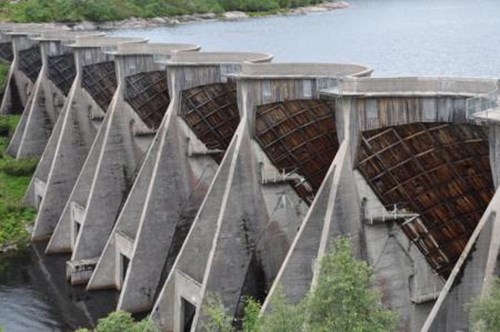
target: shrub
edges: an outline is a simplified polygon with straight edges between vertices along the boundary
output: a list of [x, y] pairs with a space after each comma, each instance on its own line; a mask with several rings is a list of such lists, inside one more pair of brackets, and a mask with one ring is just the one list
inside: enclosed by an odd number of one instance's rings
[[[94, 331], [97, 332], [158, 332], [158, 329], [154, 325], [151, 320], [145, 319], [141, 321], [137, 322], [133, 319], [130, 313], [122, 311], [116, 311], [111, 313], [106, 317], [99, 320], [97, 325]], [[84, 329], [79, 329], [75, 332], [89, 332], [92, 330]]]
[[494, 282], [489, 295], [485, 298], [474, 301], [471, 306], [471, 319], [473, 323], [473, 330], [485, 332], [494, 331], [500, 331], [500, 280], [498, 277]]
[[10, 65], [5, 63], [1, 63], [0, 61], [0, 90], [3, 90], [5, 87], [5, 82], [6, 84], [8, 74], [10, 69]]
[[10, 124], [8, 118], [4, 116], [0, 116], [0, 137], [9, 137], [11, 130]]
[[4, 160], [0, 166], [0, 170], [6, 174], [12, 176], [31, 176], [36, 169], [39, 160], [32, 158], [25, 158], [23, 159], [8, 159]]
[[[270, 311], [258, 318], [259, 306], [253, 299], [246, 302], [245, 315], [243, 326], [245, 332], [288, 332], [317, 331], [369, 332], [373, 331], [382, 332], [395, 330], [397, 323], [397, 315], [383, 307], [378, 294], [370, 289], [370, 279], [372, 271], [366, 262], [357, 260], [353, 257], [349, 239], [340, 238], [335, 244], [332, 251], [321, 259], [318, 283], [312, 292], [296, 305], [288, 303], [282, 289], [278, 288], [272, 297]], [[232, 331], [231, 320], [224, 312], [221, 301], [209, 300], [203, 309], [208, 318], [209, 331]]]

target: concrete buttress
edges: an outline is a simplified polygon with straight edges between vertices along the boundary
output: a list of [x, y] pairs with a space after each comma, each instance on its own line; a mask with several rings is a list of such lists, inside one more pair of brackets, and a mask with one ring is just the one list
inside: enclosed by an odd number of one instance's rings
[[[117, 309], [139, 312], [151, 309], [155, 296], [171, 267], [218, 167], [217, 163], [226, 148], [225, 141], [230, 141], [234, 130], [230, 129], [234, 124], [233, 114], [238, 115], [236, 104], [236, 93], [223, 74], [238, 71], [243, 61], [267, 61], [270, 57], [264, 54], [242, 53], [185, 53], [174, 55], [167, 63], [167, 73], [172, 93], [172, 100], [159, 132], [122, 212], [91, 280], [88, 285], [89, 289], [112, 286], [122, 290]], [[217, 147], [207, 144], [207, 136], [197, 136], [201, 131], [192, 131], [189, 120], [193, 113], [197, 116], [208, 116], [203, 122], [215, 120], [211, 117], [226, 118], [225, 133], [228, 137], [217, 142]], [[124, 259], [130, 259], [129, 269], [123, 269]]]
[[[316, 86], [320, 77], [331, 78], [367, 71], [362, 67], [347, 67], [332, 65], [317, 66], [304, 64], [244, 64], [241, 73], [233, 75], [237, 80], [238, 102], [241, 120], [180, 252], [169, 274], [153, 310], [153, 317], [162, 330], [180, 331], [191, 326], [192, 330], [201, 330], [206, 317], [202, 307], [212, 293], [220, 296], [227, 314], [233, 317], [241, 317], [244, 297], [249, 296], [262, 299], [273, 280], [284, 255], [301, 222], [307, 206], [304, 202], [307, 196], [300, 197], [292, 184], [300, 185], [306, 181], [289, 170], [278, 170], [260, 146], [255, 136], [258, 106], [272, 105], [290, 100], [309, 100], [318, 98]], [[287, 105], [275, 108], [286, 112], [295, 110], [312, 111], [299, 102], [299, 107]], [[186, 301], [196, 308], [192, 324], [188, 322]], [[284, 247], [276, 250], [265, 241], [274, 240]], [[315, 105], [312, 109], [327, 110], [326, 106]], [[288, 119], [283, 118], [275, 120], [278, 125]]]
[[[56, 226], [66, 203], [103, 120], [107, 107], [114, 93], [116, 86], [114, 66], [112, 60], [112, 55], [105, 53], [100, 49], [104, 46], [113, 47], [122, 42], [135, 42], [144, 40], [87, 36], [77, 38], [75, 43], [69, 45], [73, 49], [76, 75], [53, 131], [25, 196], [25, 203], [39, 209], [32, 238], [36, 240], [46, 239], [50, 237]], [[91, 91], [89, 82], [94, 78], [97, 82]], [[62, 252], [67, 248], [58, 248]]]

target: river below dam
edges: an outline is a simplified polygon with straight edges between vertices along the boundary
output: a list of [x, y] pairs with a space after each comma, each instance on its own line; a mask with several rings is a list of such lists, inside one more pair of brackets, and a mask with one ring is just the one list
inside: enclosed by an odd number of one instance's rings
[[[328, 62], [357, 63], [373, 67], [375, 76], [433, 76], [500, 77], [500, 0], [350, 0], [351, 8], [336, 11], [296, 16], [280, 16], [253, 18], [235, 22], [221, 21], [193, 23], [163, 28], [111, 31], [112, 35], [145, 37], [154, 42], [178, 42], [199, 44], [204, 51], [255, 51], [272, 53], [276, 62]], [[42, 244], [20, 253], [0, 254], [0, 325], [6, 332], [43, 331], [70, 331], [79, 326], [91, 326], [96, 319], [114, 308], [117, 292], [84, 292], [83, 287], [70, 287], [65, 280], [65, 262], [69, 256], [44, 256]]]

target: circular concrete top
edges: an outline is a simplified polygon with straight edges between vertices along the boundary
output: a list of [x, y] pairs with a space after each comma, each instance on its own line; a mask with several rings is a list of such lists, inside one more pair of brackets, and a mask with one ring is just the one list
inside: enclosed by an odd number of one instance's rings
[[111, 54], [120, 56], [141, 55], [156, 55], [169, 54], [174, 52], [185, 51], [198, 51], [201, 47], [197, 45], [192, 44], [162, 43], [122, 43], [117, 45], [116, 49], [109, 52]]
[[103, 52], [110, 52], [116, 49], [119, 44], [132, 43], [147, 43], [147, 39], [140, 38], [118, 37], [111, 37], [103, 36], [105, 37], [85, 36], [80, 36], [75, 39], [74, 43], [67, 45], [73, 48], [103, 48]]
[[17, 33], [22, 34], [23, 32], [28, 33], [47, 31], [52, 30], [56, 31], [67, 30], [69, 31], [69, 28], [61, 26], [55, 24], [41, 23], [42, 24], [34, 23], [4, 23], [0, 25], [0, 33]]
[[391, 78], [347, 78], [343, 80], [339, 87], [322, 91], [323, 94], [350, 96], [433, 96], [439, 95], [466, 96], [471, 96], [485, 94], [489, 94], [497, 90], [498, 80], [494, 79], [458, 78], [436, 77], [395, 77]]
[[85, 37], [89, 38], [92, 37], [96, 38], [105, 36], [105, 34], [101, 32], [95, 31], [68, 31], [52, 30], [50, 31], [46, 31], [33, 37], [31, 39], [39, 41], [53, 41], [70, 42], [74, 42], [77, 38], [81, 37]]
[[159, 61], [169, 66], [196, 66], [228, 64], [238, 64], [244, 62], [267, 62], [272, 60], [273, 56], [269, 54], [263, 53], [239, 52], [183, 52], [174, 54], [172, 56], [169, 60]]
[[369, 76], [373, 70], [364, 66], [353, 64], [319, 63], [278, 63], [256, 64], [244, 63], [241, 72], [232, 76], [234, 76], [240, 79], [268, 79], [291, 78], [325, 77], [364, 76]]

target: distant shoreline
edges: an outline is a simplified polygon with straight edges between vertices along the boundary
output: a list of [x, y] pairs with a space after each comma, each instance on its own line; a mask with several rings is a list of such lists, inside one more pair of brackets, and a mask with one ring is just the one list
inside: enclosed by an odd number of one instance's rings
[[238, 21], [256, 17], [288, 16], [303, 15], [311, 13], [326, 12], [335, 10], [348, 8], [350, 4], [344, 1], [335, 1], [333, 2], [327, 2], [315, 5], [295, 8], [274, 13], [247, 13], [239, 11], [231, 11], [220, 14], [210, 13], [182, 15], [180, 16], [162, 17], [148, 18], [149, 19], [132, 17], [124, 20], [104, 22], [92, 22], [88, 21], [67, 23], [60, 23], [61, 25], [66, 26], [73, 30], [79, 31], [90, 30], [100, 30], [104, 31], [108, 30], [131, 29], [166, 27], [176, 26], [182, 24], [209, 21]]

